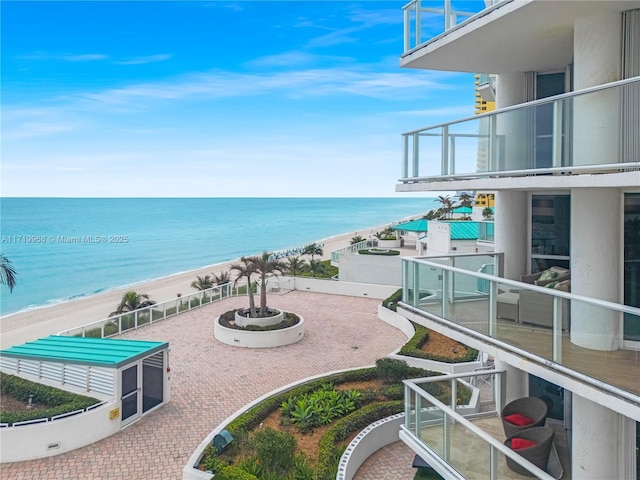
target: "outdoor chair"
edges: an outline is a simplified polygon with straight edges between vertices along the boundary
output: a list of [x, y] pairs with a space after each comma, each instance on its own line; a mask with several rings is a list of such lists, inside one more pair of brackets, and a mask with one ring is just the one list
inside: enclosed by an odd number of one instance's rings
[[548, 412], [548, 407], [545, 401], [537, 397], [523, 397], [514, 400], [506, 405], [501, 412], [501, 417], [505, 434], [507, 438], [528, 429], [545, 425], [546, 419]]
[[[507, 439], [504, 444], [541, 469], [547, 471], [551, 449], [553, 443], [554, 431], [551, 427], [543, 426], [539, 427], [529, 428], [521, 431]], [[534, 475], [525, 469], [510, 458], [506, 457], [507, 466], [513, 471], [522, 475], [533, 477]]]

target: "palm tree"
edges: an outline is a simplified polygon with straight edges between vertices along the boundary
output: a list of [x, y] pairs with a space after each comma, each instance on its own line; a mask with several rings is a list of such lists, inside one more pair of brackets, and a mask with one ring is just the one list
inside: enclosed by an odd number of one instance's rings
[[241, 263], [235, 263], [229, 266], [230, 270], [238, 272], [238, 275], [234, 281], [235, 286], [243, 278], [247, 278], [247, 292], [249, 299], [249, 309], [251, 317], [256, 317], [256, 313], [255, 302], [252, 285], [252, 277], [256, 272], [255, 267], [252, 262], [250, 257], [246, 257], [242, 256], [240, 260]]
[[17, 274], [10, 261], [5, 255], [0, 254], [0, 284], [7, 285], [11, 293], [16, 284], [16, 278]]
[[231, 280], [230, 275], [228, 271], [223, 271], [218, 274], [212, 274], [212, 279], [216, 286], [217, 285], [222, 285], [230, 282]]
[[450, 197], [448, 196], [439, 196], [437, 200], [441, 203], [442, 207], [441, 206], [444, 216], [446, 219], [448, 215], [451, 211], [453, 207], [453, 203]]
[[286, 269], [286, 265], [282, 262], [271, 258], [271, 253], [265, 251], [261, 256], [249, 257], [256, 274], [259, 276], [260, 296], [260, 309], [259, 316], [262, 317], [266, 316], [267, 312], [267, 282], [269, 277], [279, 275]]
[[357, 236], [352, 237], [350, 243], [352, 245], [359, 243], [365, 240], [362, 236], [359, 235], [355, 235]]
[[205, 277], [197, 276], [196, 279], [191, 283], [191, 287], [197, 290], [203, 291], [212, 288], [214, 284], [210, 276], [208, 275], [203, 276]]
[[296, 276], [300, 273], [304, 272], [307, 268], [306, 261], [298, 256], [292, 256], [287, 259], [286, 264], [286, 271], [294, 276]]
[[319, 260], [317, 261], [313, 259], [309, 260], [309, 270], [314, 278], [316, 274], [321, 275], [325, 274], [326, 270], [324, 264]]
[[127, 291], [123, 296], [121, 301], [116, 310], [108, 316], [113, 316], [133, 311], [153, 305], [155, 305], [156, 302], [149, 299], [149, 295], [145, 294], [139, 294], [134, 291]]
[[465, 192], [459, 195], [459, 202], [460, 206], [465, 207], [469, 207], [470, 209], [473, 205], [473, 200], [471, 195]]
[[321, 246], [315, 243], [308, 245], [304, 248], [303, 254], [311, 256], [312, 261], [316, 255], [322, 256], [323, 254], [323, 250]]
[[485, 219], [491, 219], [493, 215], [493, 210], [492, 208], [487, 206], [482, 210], [482, 214]]

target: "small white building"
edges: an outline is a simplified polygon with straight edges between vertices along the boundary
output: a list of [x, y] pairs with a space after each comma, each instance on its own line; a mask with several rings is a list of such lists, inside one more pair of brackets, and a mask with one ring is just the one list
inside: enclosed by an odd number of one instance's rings
[[12, 426], [4, 425], [0, 429], [0, 463], [28, 460], [56, 455], [76, 449], [110, 436], [143, 416], [168, 402], [170, 397], [168, 342], [160, 342], [62, 336], [50, 336], [0, 351], [0, 370], [5, 373], [64, 390], [102, 400], [100, 404], [75, 414], [20, 423]]

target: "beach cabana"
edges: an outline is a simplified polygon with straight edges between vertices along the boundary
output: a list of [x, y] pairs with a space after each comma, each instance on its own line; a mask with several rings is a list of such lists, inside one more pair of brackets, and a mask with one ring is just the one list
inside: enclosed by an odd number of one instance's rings
[[423, 218], [419, 219], [413, 220], [392, 226], [390, 230], [398, 231], [403, 237], [412, 239], [415, 243], [417, 249], [419, 249], [420, 244], [418, 239], [425, 234], [428, 230], [428, 221]]
[[91, 396], [115, 403], [109, 413], [111, 421], [119, 421], [120, 429], [168, 401], [170, 397], [168, 355], [169, 343], [163, 342], [62, 336], [50, 336], [0, 351], [0, 370], [5, 373], [15, 375], [29, 380], [87, 396]]

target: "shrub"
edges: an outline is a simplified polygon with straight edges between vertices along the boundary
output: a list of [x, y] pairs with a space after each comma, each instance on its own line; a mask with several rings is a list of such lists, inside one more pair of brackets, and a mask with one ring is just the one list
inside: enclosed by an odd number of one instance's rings
[[375, 248], [370, 248], [368, 249], [363, 249], [358, 251], [359, 254], [364, 255], [370, 255], [391, 256], [396, 256], [400, 255], [400, 251], [396, 250], [381, 249]]
[[405, 361], [389, 358], [382, 358], [375, 361], [378, 371], [378, 375], [381, 381], [388, 384], [399, 383], [406, 379], [441, 375], [441, 373], [428, 371], [420, 368], [409, 366]]
[[386, 308], [396, 312], [397, 309], [397, 303], [402, 300], [402, 296], [403, 292], [402, 288], [399, 289], [384, 300], [383, 299], [382, 305]]
[[0, 423], [12, 424], [18, 422], [43, 418], [47, 418], [84, 409], [100, 402], [98, 399], [76, 394], [33, 382], [9, 374], [0, 374], [0, 388], [1, 392], [27, 404], [31, 395], [33, 403], [46, 406], [46, 409], [15, 411], [8, 412], [0, 411]]
[[283, 474], [289, 471], [293, 466], [294, 451], [296, 446], [295, 438], [290, 433], [275, 430], [272, 428], [268, 427], [263, 429], [259, 429], [252, 437], [251, 442], [255, 450], [258, 462], [265, 471], [273, 473]]
[[428, 339], [429, 335], [429, 332], [427, 328], [421, 325], [414, 323], [415, 332], [413, 337], [400, 349], [400, 355], [449, 363], [458, 363], [474, 361], [478, 355], [478, 351], [469, 347], [463, 345], [462, 347], [466, 349], [466, 354], [463, 356], [458, 358], [454, 358], [447, 356], [438, 355], [423, 351], [421, 349]]

